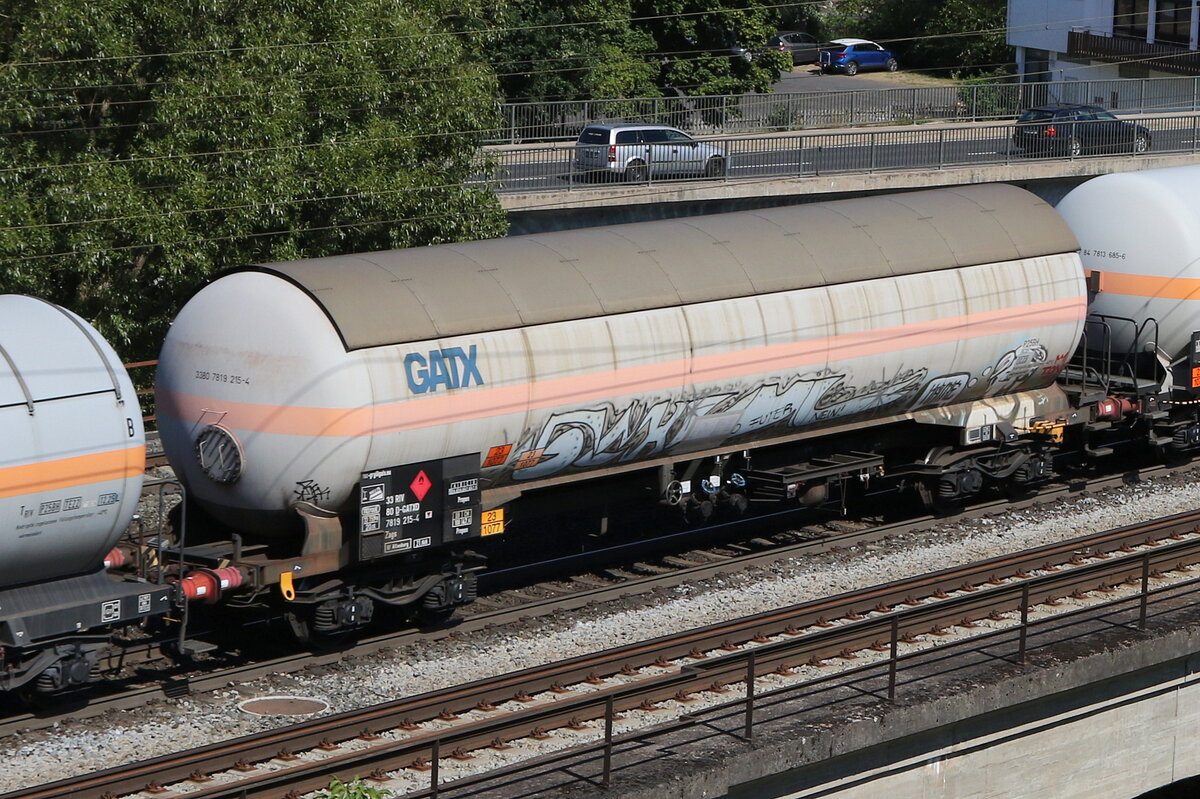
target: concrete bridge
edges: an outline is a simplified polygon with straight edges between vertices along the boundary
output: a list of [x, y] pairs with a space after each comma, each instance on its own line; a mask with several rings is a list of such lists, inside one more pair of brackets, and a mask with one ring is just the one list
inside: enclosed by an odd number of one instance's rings
[[669, 735], [638, 753], [639, 762], [615, 773], [613, 787], [604, 795], [624, 799], [910, 799], [1130, 799], [1175, 783], [1180, 797], [1200, 796], [1200, 608], [1184, 604], [1156, 616], [1143, 633], [1127, 619], [1096, 617], [1072, 635], [1031, 651], [1023, 666], [1003, 647], [992, 648], [969, 663], [952, 658], [936, 659], [905, 679], [891, 703], [868, 685], [842, 685], [808, 698], [802, 712], [790, 707], [762, 708], [753, 741], [738, 736], [737, 721], [723, 735], [713, 736], [714, 726]]
[[1102, 174], [1198, 163], [1200, 155], [1189, 153], [1081, 158], [1073, 160], [1032, 159], [1013, 163], [937, 169], [920, 169], [867, 173], [853, 173], [819, 177], [787, 177], [723, 182], [703, 181], [664, 182], [647, 185], [605, 185], [573, 190], [500, 194], [501, 205], [508, 213], [513, 235], [517, 234], [715, 213], [909, 190], [1003, 181], [1027, 188], [1053, 204], [1065, 193], [1088, 178]]

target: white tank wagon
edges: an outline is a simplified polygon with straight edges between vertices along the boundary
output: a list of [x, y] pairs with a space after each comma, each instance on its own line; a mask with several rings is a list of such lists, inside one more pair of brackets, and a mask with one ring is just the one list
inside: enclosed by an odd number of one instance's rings
[[40, 690], [52, 691], [87, 681], [105, 630], [167, 609], [166, 590], [107, 575], [103, 563], [133, 516], [141, 492], [145, 462], [145, 436], [135, 390], [116, 353], [90, 325], [69, 311], [37, 298], [0, 294], [0, 630], [0, 689], [16, 688], [36, 680]]
[[1169, 452], [1182, 452], [1200, 446], [1200, 256], [1200, 165], [1103, 175], [1088, 181], [1068, 193], [1056, 208], [1080, 240], [1082, 258], [1091, 289], [1090, 318], [1085, 330], [1087, 372], [1099, 386], [1099, 392], [1112, 396], [1099, 418], [1135, 430], [1132, 421], [1143, 417], [1151, 423], [1150, 441]]
[[1117, 351], [1139, 350], [1157, 354], [1166, 362], [1189, 358], [1193, 332], [1200, 329], [1200, 166], [1179, 167], [1104, 175], [1090, 180], [1069, 192], [1056, 207], [1080, 241], [1082, 262], [1095, 292], [1090, 310], [1094, 316], [1107, 318], [1108, 342], [1098, 332], [1089, 332], [1089, 342], [1098, 350], [1107, 344]]
[[[989, 185], [249, 267], [219, 277], [192, 297], [175, 320], [162, 348], [157, 379], [159, 427], [166, 451], [193, 498], [218, 518], [249, 535], [297, 521], [295, 507], [343, 516], [363, 559], [414, 551], [501, 530], [513, 517], [503, 505], [524, 492], [652, 466], [666, 500], [688, 506], [717, 488], [760, 487], [764, 495], [883, 468], [883, 454], [872, 452], [817, 474], [748, 468], [742, 453], [756, 447], [905, 419], [940, 426], [948, 442], [987, 448], [1011, 445], [1033, 418], [1067, 408], [1054, 380], [1076, 346], [1085, 313], [1085, 290], [1074, 238], [1049, 206], [1022, 189]], [[962, 471], [960, 462], [922, 453], [916, 465], [944, 496], [978, 490], [979, 471], [937, 487], [942, 471]], [[991, 475], [1031, 479], [1019, 447]], [[439, 495], [439, 507], [426, 509], [425, 492]], [[429, 470], [447, 463], [443, 481]]]
[[85, 321], [56, 305], [31, 297], [4, 295], [0, 297], [0, 442], [0, 580], [0, 587], [74, 575], [97, 568], [131, 520], [141, 491], [145, 461], [145, 436], [136, 394], [117, 354]]

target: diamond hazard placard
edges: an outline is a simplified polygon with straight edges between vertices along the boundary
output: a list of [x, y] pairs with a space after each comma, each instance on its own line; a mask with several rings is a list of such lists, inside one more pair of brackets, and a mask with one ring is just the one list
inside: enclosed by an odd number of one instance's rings
[[416, 476], [410, 484], [410, 489], [418, 502], [424, 501], [426, 495], [433, 484], [423, 468]]

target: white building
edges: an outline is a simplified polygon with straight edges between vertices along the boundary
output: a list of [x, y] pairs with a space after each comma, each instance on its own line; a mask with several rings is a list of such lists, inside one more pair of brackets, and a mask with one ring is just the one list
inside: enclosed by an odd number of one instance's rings
[[1198, 49], [1198, 22], [1200, 14], [1195, 0], [1009, 0], [1007, 42], [1015, 47], [1018, 69], [1025, 82], [1091, 80], [1122, 78], [1200, 76], [1200, 53]]

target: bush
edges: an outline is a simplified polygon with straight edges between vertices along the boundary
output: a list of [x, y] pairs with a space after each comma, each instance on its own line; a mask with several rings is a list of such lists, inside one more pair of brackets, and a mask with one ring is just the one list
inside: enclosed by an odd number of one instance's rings
[[340, 779], [335, 777], [327, 788], [318, 795], [322, 799], [385, 799], [391, 794], [383, 789], [365, 785], [359, 777], [348, 783], [343, 783]]

